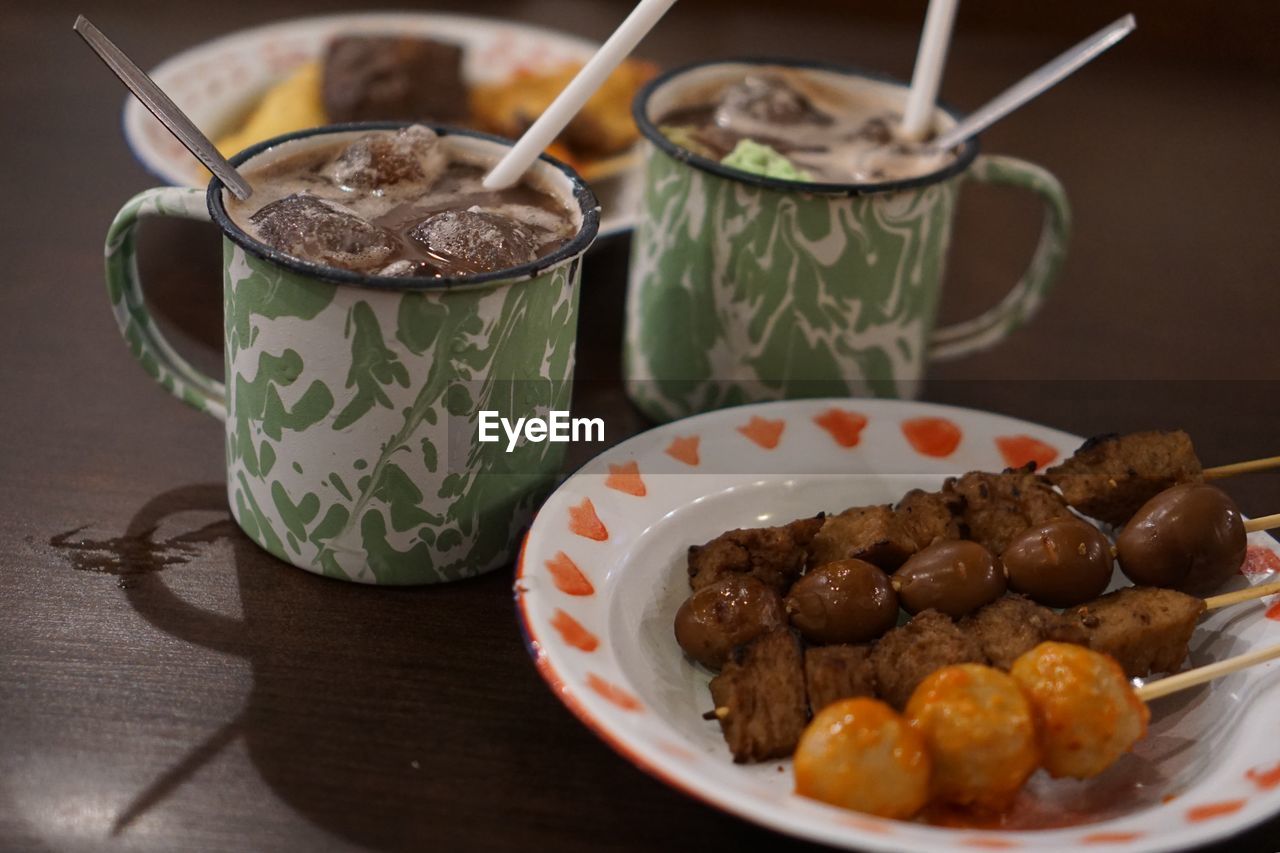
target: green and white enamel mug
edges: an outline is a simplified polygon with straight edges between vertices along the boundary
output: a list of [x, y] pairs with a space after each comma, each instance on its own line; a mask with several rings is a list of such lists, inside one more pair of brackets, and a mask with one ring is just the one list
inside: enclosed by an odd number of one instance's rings
[[[567, 410], [570, 405], [581, 259], [598, 231], [598, 206], [592, 193], [572, 170], [545, 157], [530, 172], [532, 182], [561, 200], [574, 217], [578, 234], [562, 248], [534, 262], [504, 271], [449, 279], [395, 278], [362, 275], [302, 262], [255, 241], [226, 215], [223, 184], [214, 179], [206, 191], [174, 187], [149, 190], [131, 199], [114, 219], [106, 243], [107, 286], [115, 315], [128, 346], [147, 372], [176, 398], [225, 422], [227, 485], [231, 513], [248, 536], [273, 555], [308, 571], [356, 582], [397, 585], [434, 583], [473, 576], [511, 562], [518, 538], [560, 471], [564, 444], [524, 443], [509, 452], [505, 442], [476, 443], [478, 412], [489, 409], [513, 420], [541, 409]], [[135, 233], [141, 219], [154, 215], [214, 221], [224, 233], [225, 384], [198, 372], [167, 344], [147, 310], [135, 262]], [[302, 149], [401, 125], [387, 123], [327, 127], [279, 137], [234, 157], [235, 165], [253, 167]], [[445, 143], [496, 160], [509, 143], [480, 134], [437, 128]]]
[[[908, 90], [905, 84], [846, 68], [781, 59], [703, 62], [660, 75], [638, 94], [632, 111], [646, 140], [642, 206], [632, 246], [624, 350], [627, 395], [652, 419], [664, 421], [743, 402], [813, 396], [913, 397], [929, 361], [955, 358], [994, 345], [1035, 312], [1061, 268], [1070, 226], [1070, 210], [1061, 184], [1044, 168], [1007, 156], [979, 156], [977, 140], [969, 141], [946, 167], [917, 178], [877, 184], [798, 183], [748, 175], [682, 149], [663, 136], [656, 125], [665, 114], [767, 65], [804, 69], [817, 83], [881, 102], [900, 113]], [[1045, 203], [1046, 221], [1029, 268], [998, 305], [975, 319], [935, 329], [935, 317], [957, 198], [966, 180], [1031, 189]], [[953, 126], [958, 116], [940, 108], [935, 123], [940, 130]]]

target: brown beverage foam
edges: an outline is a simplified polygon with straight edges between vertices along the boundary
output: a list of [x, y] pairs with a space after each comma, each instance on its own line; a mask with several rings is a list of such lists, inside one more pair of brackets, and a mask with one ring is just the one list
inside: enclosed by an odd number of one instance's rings
[[[781, 66], [751, 66], [749, 71], [731, 81], [720, 80], [692, 87], [679, 97], [679, 105], [658, 119], [660, 127], [678, 127], [692, 132], [695, 140], [707, 149], [704, 153], [718, 160], [729, 154], [740, 140], [748, 139], [774, 148], [821, 183], [877, 183], [922, 176], [940, 170], [955, 159], [952, 152], [925, 153], [919, 145], [907, 144], [893, 138], [901, 119], [898, 99], [867, 88], [845, 88], [820, 81], [814, 72]], [[759, 99], [769, 87], [776, 85], [786, 92], [764, 107]], [[756, 109], [750, 106], [754, 89]], [[781, 112], [783, 116], [764, 115]]]

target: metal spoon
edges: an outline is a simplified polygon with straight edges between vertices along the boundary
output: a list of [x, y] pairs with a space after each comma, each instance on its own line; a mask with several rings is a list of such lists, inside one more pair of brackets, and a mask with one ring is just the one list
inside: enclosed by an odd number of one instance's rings
[[1134, 15], [1129, 14], [1109, 25], [1065, 52], [1009, 88], [945, 133], [928, 143], [924, 150], [936, 152], [948, 150], [980, 132], [1059, 82], [1120, 41], [1137, 27]]
[[247, 200], [253, 193], [252, 188], [239, 172], [220, 154], [214, 145], [173, 102], [162, 90], [95, 26], [81, 14], [76, 20], [73, 28], [140, 101], [176, 138], [241, 200]]

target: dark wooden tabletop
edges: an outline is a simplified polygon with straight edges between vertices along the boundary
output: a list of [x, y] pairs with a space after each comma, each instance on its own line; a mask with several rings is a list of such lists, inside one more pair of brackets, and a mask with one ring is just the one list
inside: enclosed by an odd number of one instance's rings
[[[111, 215], [127, 197], [153, 183], [133, 161], [120, 135], [121, 89], [69, 30], [76, 12], [85, 12], [144, 66], [222, 32], [290, 16], [344, 9], [339, 3], [268, 0], [156, 4], [47, 1], [6, 5], [0, 30], [0, 259], [0, 752], [0, 850], [664, 849], [739, 850], [764, 842], [783, 850], [806, 846], [709, 809], [644, 776], [584, 729], [540, 682], [514, 623], [509, 569], [456, 585], [406, 590], [358, 587], [310, 576], [261, 553], [228, 520], [219, 425], [176, 403], [139, 370], [120, 342], [105, 299], [100, 246]], [[1280, 23], [1274, 4], [1241, 3], [1216, 13], [1210, 4], [1096, 1], [1040, 18], [1007, 1], [962, 10], [943, 95], [966, 109], [1135, 4], [1141, 29], [1128, 43], [986, 135], [985, 149], [1027, 157], [1058, 173], [1072, 197], [1077, 226], [1065, 275], [1040, 316], [998, 349], [933, 370], [925, 398], [997, 410], [1084, 434], [1157, 425], [1190, 429], [1207, 464], [1280, 453], [1280, 346], [1276, 191], [1280, 186], [1280, 95], [1273, 42]], [[923, 3], [791, 2], [687, 0], [642, 47], [645, 54], [667, 64], [713, 56], [778, 53], [825, 58], [908, 76]], [[143, 271], [158, 313], [178, 346], [210, 371], [221, 368], [217, 232], [190, 223], [153, 226], [143, 237]], [[963, 201], [942, 314], [956, 320], [991, 304], [1019, 272], [1039, 225], [1033, 202], [976, 188]], [[611, 442], [645, 426], [624, 401], [616, 378], [626, 244], [600, 245], [585, 267], [577, 410], [606, 416]], [[626, 3], [585, 0], [472, 0], [449, 8], [538, 22], [600, 39], [626, 10]], [[1280, 476], [1256, 475], [1229, 484], [1247, 513], [1280, 510]], [[1279, 819], [1214, 850], [1276, 851]], [[600, 448], [574, 448], [575, 465]]]

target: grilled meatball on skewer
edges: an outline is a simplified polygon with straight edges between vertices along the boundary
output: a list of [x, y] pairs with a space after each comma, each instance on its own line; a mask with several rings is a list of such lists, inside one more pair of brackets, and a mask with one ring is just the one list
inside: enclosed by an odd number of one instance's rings
[[998, 812], [1006, 808], [1039, 765], [1056, 777], [1090, 778], [1101, 773], [1145, 735], [1150, 712], [1125, 679], [1119, 667], [1105, 656], [1075, 645], [1044, 643], [1020, 657], [1011, 674], [974, 664], [951, 665], [935, 672], [913, 693], [902, 717], [881, 702], [867, 699], [844, 700], [827, 707], [803, 733], [795, 758], [796, 793], [845, 808], [889, 818], [909, 819], [929, 803]]
[[803, 732], [795, 756], [796, 793], [845, 808], [884, 817], [909, 820], [929, 803], [997, 812], [1007, 807], [1037, 767], [1043, 765], [1052, 775], [1086, 778], [1099, 774], [1145, 734], [1149, 713], [1112, 660], [1076, 645], [1044, 643], [1019, 658], [1012, 675], [974, 663], [947, 666], [930, 675], [911, 696], [903, 716], [879, 701], [864, 698], [843, 700], [826, 707]]
[[[1280, 645], [1254, 651], [1134, 690], [1117, 663], [1106, 656], [1074, 644], [1043, 643], [1020, 657], [1009, 675], [979, 665], [948, 666], [927, 679], [911, 697], [905, 718], [875, 700], [858, 699], [832, 705], [803, 733], [796, 763], [797, 793], [848, 808], [905, 820], [925, 806], [918, 789], [922, 776], [929, 779], [930, 797], [935, 804], [1001, 810], [1039, 764], [1053, 777], [1092, 778], [1107, 770], [1146, 734], [1150, 713], [1144, 699], [1157, 698], [1280, 657]], [[913, 730], [924, 744], [923, 756], [918, 742], [902, 732]]]
[[1150, 714], [1146, 705], [1134, 692], [1120, 666], [1108, 656], [1077, 645], [1050, 642], [1041, 644], [1016, 660], [1009, 673], [1030, 697], [1035, 713], [1043, 766], [1054, 777], [1090, 778], [1102, 772], [1145, 735]]
[[907, 721], [923, 735], [933, 761], [932, 798], [934, 802], [998, 812], [1008, 806], [1038, 765], [1040, 759], [1032, 707], [1016, 680], [1007, 674], [990, 667], [973, 664], [961, 664], [941, 668], [923, 681], [911, 696], [903, 713]]
[[924, 739], [911, 725], [883, 702], [867, 698], [843, 699], [823, 709], [806, 729], [795, 753], [794, 768], [797, 794], [848, 809], [887, 818], [907, 819], [919, 812], [929, 800], [931, 761]]

